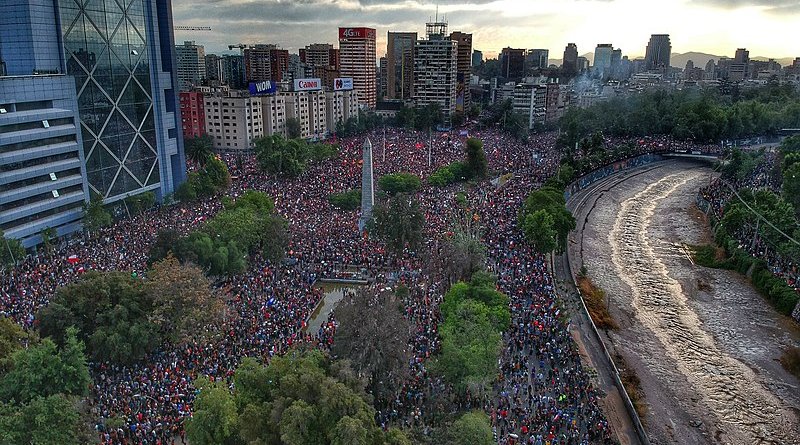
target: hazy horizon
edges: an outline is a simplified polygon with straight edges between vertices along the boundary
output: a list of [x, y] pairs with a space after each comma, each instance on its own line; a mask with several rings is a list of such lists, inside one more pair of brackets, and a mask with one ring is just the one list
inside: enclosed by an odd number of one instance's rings
[[[473, 48], [483, 51], [484, 57], [493, 57], [504, 47], [549, 49], [552, 59], [560, 58], [567, 43], [576, 42], [580, 54], [593, 51], [597, 43], [611, 43], [632, 58], [643, 55], [651, 34], [670, 33], [673, 53], [699, 52], [732, 57], [737, 48], [746, 47], [751, 55], [778, 59], [800, 56], [800, 40], [791, 38], [800, 20], [800, 3], [796, 0], [659, 0], [467, 0], [461, 1], [443, 0], [438, 3], [438, 15], [449, 23], [449, 31], [461, 31], [473, 34]], [[173, 0], [174, 21], [176, 25], [213, 27], [211, 32], [176, 31], [176, 44], [191, 39], [205, 46], [208, 53], [220, 53], [228, 50], [228, 44], [247, 43], [274, 43], [293, 52], [311, 43], [336, 43], [338, 26], [363, 26], [377, 28], [379, 58], [385, 53], [387, 31], [415, 31], [424, 36], [424, 24], [436, 15], [437, 3], [412, 0]]]

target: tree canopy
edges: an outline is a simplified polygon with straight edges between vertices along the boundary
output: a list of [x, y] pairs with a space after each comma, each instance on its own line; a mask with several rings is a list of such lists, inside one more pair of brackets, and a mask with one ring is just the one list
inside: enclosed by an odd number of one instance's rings
[[403, 172], [384, 175], [378, 181], [379, 188], [391, 196], [400, 193], [404, 193], [408, 194], [416, 192], [421, 187], [421, 181], [419, 177], [413, 174], [405, 172]]
[[296, 138], [287, 139], [278, 134], [270, 136], [263, 136], [255, 140], [255, 146], [256, 158], [262, 170], [271, 174], [287, 177], [296, 177], [305, 171], [309, 162], [317, 162], [334, 157], [338, 152], [338, 147], [324, 143], [310, 143], [302, 139]]
[[415, 249], [422, 242], [424, 217], [416, 199], [408, 195], [399, 194], [388, 199], [386, 203], [377, 204], [373, 210], [373, 218], [369, 231], [374, 233], [380, 239], [394, 252], [400, 253], [406, 248]]
[[234, 389], [232, 394], [223, 384], [199, 383], [200, 391], [195, 402], [193, 417], [187, 420], [187, 436], [193, 445], [238, 445], [261, 443], [340, 445], [350, 444], [381, 445], [408, 443], [398, 430], [383, 431], [376, 425], [374, 409], [370, 406], [359, 380], [341, 377], [347, 372], [340, 364], [333, 363], [320, 351], [291, 350], [286, 356], [274, 357], [266, 367], [251, 358], [245, 358], [234, 374]]
[[0, 231], [0, 265], [4, 265], [7, 266], [15, 264], [15, 262], [20, 261], [25, 255], [25, 250], [19, 240], [11, 238], [7, 238], [1, 228]]
[[544, 187], [530, 193], [526, 199], [519, 216], [519, 224], [525, 235], [527, 241], [531, 243], [536, 251], [540, 253], [547, 253], [553, 250], [562, 252], [567, 248], [568, 233], [576, 227], [575, 219], [567, 208], [563, 191], [550, 187]]

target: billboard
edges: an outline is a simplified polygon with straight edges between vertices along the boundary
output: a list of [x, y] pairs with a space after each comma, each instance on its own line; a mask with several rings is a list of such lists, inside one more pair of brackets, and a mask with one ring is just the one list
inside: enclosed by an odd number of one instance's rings
[[269, 94], [274, 94], [277, 89], [277, 84], [272, 81], [262, 81], [258, 82], [249, 82], [249, 91], [251, 96], [259, 96]]
[[336, 91], [353, 90], [353, 78], [334, 78], [334, 85], [333, 90]]
[[376, 37], [376, 29], [371, 28], [358, 27], [360, 28], [339, 28], [339, 40], [348, 39], [359, 39], [361, 40], [370, 39], [374, 40]]
[[317, 78], [307, 78], [303, 79], [295, 79], [293, 91], [314, 91], [322, 89], [322, 84], [321, 79]]

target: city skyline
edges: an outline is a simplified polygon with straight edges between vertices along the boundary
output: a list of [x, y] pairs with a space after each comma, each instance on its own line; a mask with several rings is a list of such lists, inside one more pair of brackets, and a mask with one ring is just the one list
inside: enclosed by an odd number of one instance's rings
[[[643, 57], [650, 34], [658, 33], [671, 34], [673, 52], [683, 53], [693, 51], [733, 57], [736, 48], [747, 47], [753, 56], [778, 58], [795, 57], [800, 50], [797, 40], [777, 38], [791, 34], [800, 17], [800, 4], [790, 0], [706, 0], [695, 2], [680, 0], [649, 1], [625, 0], [596, 1], [588, 0], [564, 0], [557, 2], [537, 0], [468, 0], [461, 2], [443, 0], [438, 3], [439, 19], [447, 19], [451, 29], [473, 34], [473, 48], [483, 51], [485, 57], [494, 59], [503, 47], [551, 49], [551, 55], [558, 55], [568, 42], [576, 42], [580, 54], [591, 52], [598, 43], [611, 43], [631, 58]], [[176, 41], [193, 40], [206, 46], [206, 53], [228, 52], [228, 45], [240, 43], [274, 43], [293, 52], [311, 43], [335, 43], [339, 26], [366, 26], [376, 28], [378, 57], [385, 54], [387, 31], [423, 33], [425, 23], [435, 17], [437, 7], [436, 3], [412, 0], [306, 0], [295, 2], [276, 0], [173, 0], [175, 25], [213, 27], [211, 32], [176, 31]]]

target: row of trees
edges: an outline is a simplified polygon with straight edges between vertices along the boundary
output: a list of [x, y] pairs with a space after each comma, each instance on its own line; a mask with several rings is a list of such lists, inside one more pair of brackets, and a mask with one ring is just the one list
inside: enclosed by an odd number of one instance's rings
[[182, 262], [189, 262], [199, 265], [208, 273], [215, 276], [242, 272], [246, 267], [246, 255], [260, 255], [274, 263], [283, 259], [289, 241], [288, 222], [275, 211], [274, 201], [265, 193], [249, 190], [235, 200], [223, 199], [224, 209], [204, 224], [201, 228], [182, 238], [176, 231], [170, 229], [159, 232], [149, 256], [151, 263], [166, 257], [170, 251]]
[[784, 140], [782, 144], [780, 153], [781, 159], [780, 167], [781, 171], [783, 198], [788, 202], [793, 205], [797, 219], [800, 220], [800, 136], [794, 136]]
[[336, 156], [338, 152], [338, 146], [325, 143], [311, 143], [300, 138], [288, 139], [278, 134], [270, 136], [263, 136], [255, 140], [255, 146], [256, 158], [262, 170], [273, 175], [288, 177], [296, 177], [305, 171], [309, 163], [322, 161]]
[[234, 389], [232, 393], [223, 382], [198, 381], [199, 393], [195, 402], [193, 417], [187, 421], [187, 437], [193, 445], [231, 445], [261, 443], [280, 443], [290, 445], [318, 444], [323, 445], [405, 445], [411, 443], [404, 433], [395, 429], [383, 430], [375, 423], [375, 410], [370, 404], [362, 382], [346, 362], [333, 362], [320, 351], [307, 351], [296, 349], [281, 357], [274, 357], [266, 367], [251, 358], [245, 358], [234, 374]]
[[790, 85], [772, 84], [736, 97], [722, 95], [715, 92], [677, 91], [673, 92], [655, 91], [614, 99], [585, 108], [571, 108], [560, 122], [562, 132], [558, 144], [563, 147], [573, 146], [583, 138], [600, 131], [615, 136], [636, 137], [657, 134], [670, 135], [681, 140], [692, 140], [702, 143], [711, 143], [726, 139], [734, 139], [755, 135], [773, 134], [781, 128], [796, 128], [800, 123], [800, 94]]

